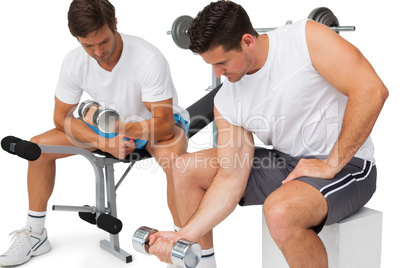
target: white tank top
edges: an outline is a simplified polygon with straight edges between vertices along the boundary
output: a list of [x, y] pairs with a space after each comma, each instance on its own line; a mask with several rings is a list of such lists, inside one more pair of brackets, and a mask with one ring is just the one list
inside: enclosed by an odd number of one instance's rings
[[[240, 81], [233, 83], [226, 80], [215, 98], [214, 103], [219, 112], [230, 123], [237, 126], [241, 126], [253, 133], [266, 145], [272, 145], [275, 149], [293, 156], [328, 155], [337, 139], [341, 130], [343, 118], [347, 101], [347, 97], [341, 94], [322, 77], [312, 65], [307, 46], [305, 28], [307, 20], [303, 20], [290, 25], [283, 26], [274, 31], [268, 33], [269, 41], [269, 51], [267, 60], [262, 68], [256, 73], [244, 76]], [[373, 153], [374, 149], [370, 136], [354, 156], [374, 162]]]

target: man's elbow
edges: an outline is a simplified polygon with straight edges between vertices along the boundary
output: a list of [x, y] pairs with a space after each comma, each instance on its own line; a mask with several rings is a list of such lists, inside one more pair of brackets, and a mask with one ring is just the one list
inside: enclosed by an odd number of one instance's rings
[[372, 93], [373, 91], [371, 98], [373, 100], [372, 105], [377, 108], [378, 112], [383, 108], [384, 104], [387, 99], [389, 95], [389, 92], [385, 85], [381, 83], [381, 84], [375, 87], [375, 90], [373, 87]]
[[53, 120], [55, 128], [59, 130], [64, 131], [64, 124], [62, 124], [57, 120], [55, 119]]
[[62, 118], [64, 119], [58, 118], [55, 117], [53, 121], [54, 123], [55, 128], [60, 131], [65, 132], [66, 126], [68, 121], [72, 121], [67, 119], [69, 118]]
[[175, 134], [175, 125], [170, 124], [166, 124], [166, 125], [163, 132], [162, 131], [160, 138], [159, 136], [159, 140], [170, 140], [174, 138]]
[[381, 102], [382, 102], [383, 105], [387, 99], [389, 95], [389, 92], [385, 85], [382, 85], [380, 88], [379, 93]]

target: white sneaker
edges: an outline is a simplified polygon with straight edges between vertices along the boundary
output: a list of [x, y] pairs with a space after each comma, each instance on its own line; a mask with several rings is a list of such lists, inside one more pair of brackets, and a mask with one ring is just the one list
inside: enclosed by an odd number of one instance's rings
[[49, 242], [47, 236], [47, 232], [45, 228], [42, 235], [32, 233], [31, 228], [27, 226], [15, 231], [9, 234], [13, 236], [13, 242], [10, 248], [4, 254], [0, 255], [0, 266], [12, 266], [22, 264], [30, 260], [31, 256], [38, 256], [48, 252], [51, 250], [51, 246]]
[[170, 264], [166, 267], [169, 268], [180, 268], [180, 267], [174, 264]]

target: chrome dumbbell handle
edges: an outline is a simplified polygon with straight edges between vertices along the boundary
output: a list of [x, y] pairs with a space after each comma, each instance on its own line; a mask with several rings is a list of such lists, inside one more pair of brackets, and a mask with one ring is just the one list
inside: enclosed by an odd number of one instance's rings
[[[174, 245], [172, 250], [171, 255], [172, 262], [176, 265], [180, 267], [187, 268], [195, 268], [199, 262], [201, 258], [201, 246], [197, 243], [191, 242], [183, 239], [179, 239]], [[149, 255], [149, 236], [159, 231], [155, 229], [143, 226], [136, 230], [133, 236], [132, 241], [133, 248], [137, 251], [141, 253]]]
[[[99, 102], [88, 100], [83, 102], [79, 105], [78, 112], [80, 118], [84, 121], [94, 126], [104, 133], [114, 133], [117, 129], [119, 125], [120, 121], [120, 117], [118, 113], [114, 110], [110, 109], [106, 109], [100, 106]], [[92, 118], [89, 123], [86, 119], [87, 114], [92, 107], [98, 107], [94, 114]]]
[[202, 250], [200, 245], [197, 243], [191, 242], [183, 239], [179, 239], [174, 245], [172, 250], [171, 255], [172, 262], [176, 265], [180, 267], [189, 268], [196, 267], [199, 262], [201, 259], [201, 254]]
[[85, 121], [85, 117], [87, 114], [90, 108], [94, 106], [99, 107], [100, 107], [100, 104], [98, 102], [90, 100], [85, 100], [87, 101], [84, 101], [79, 105], [78, 112], [80, 118]]
[[158, 232], [158, 230], [144, 226], [138, 228], [135, 232], [132, 239], [132, 245], [135, 250], [143, 254], [150, 255], [149, 252], [149, 236], [157, 232]]

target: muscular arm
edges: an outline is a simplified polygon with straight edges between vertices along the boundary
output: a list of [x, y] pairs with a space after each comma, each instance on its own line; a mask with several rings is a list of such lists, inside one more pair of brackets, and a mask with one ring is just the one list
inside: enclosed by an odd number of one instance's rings
[[310, 176], [329, 179], [333, 178], [353, 157], [369, 136], [386, 99], [388, 96], [388, 91], [372, 67], [359, 50], [327, 27], [316, 22], [308, 21], [306, 27], [306, 37], [309, 51], [313, 66], [323, 77], [341, 93], [348, 97], [348, 100], [340, 134], [326, 161], [312, 160], [303, 160], [289, 176], [284, 182], [303, 176]]
[[172, 110], [173, 103], [172, 99], [156, 102], [144, 102], [144, 104], [148, 110], [152, 113], [152, 118], [141, 122], [135, 122], [121, 123], [121, 127], [120, 132], [124, 131], [124, 135], [130, 138], [136, 139], [149, 140], [168, 140], [172, 138], [174, 134], [174, 121], [173, 108]]
[[63, 132], [70, 138], [70, 142], [77, 146], [84, 148], [100, 148], [99, 142], [100, 136], [91, 130], [85, 123], [78, 119], [77, 119], [72, 115], [78, 104], [71, 105], [60, 101], [56, 96], [55, 100], [54, 121], [55, 127], [59, 130]]
[[71, 142], [76, 146], [89, 149], [97, 148], [105, 152], [110, 153], [116, 157], [123, 158], [134, 149], [133, 142], [125, 142], [123, 138], [126, 136], [133, 139], [153, 140], [165, 140], [172, 137], [174, 128], [174, 118], [172, 108], [172, 100], [170, 99], [160, 102], [144, 103], [147, 108], [152, 114], [152, 119], [136, 123], [132, 122], [120, 124], [119, 135], [112, 139], [103, 138], [90, 129], [85, 123], [73, 116], [73, 113], [77, 106], [64, 103], [57, 98], [55, 99], [54, 121], [56, 128], [65, 133], [69, 137]]
[[200, 204], [199, 208], [184, 227], [180, 231], [180, 236], [188, 239], [192, 241], [196, 241], [221, 222], [232, 213], [244, 193], [249, 176], [254, 155], [254, 143], [252, 134], [243, 128], [232, 125], [222, 118], [218, 111], [215, 108], [215, 120], [219, 133], [218, 137], [217, 156], [220, 162], [220, 166], [217, 173]]

